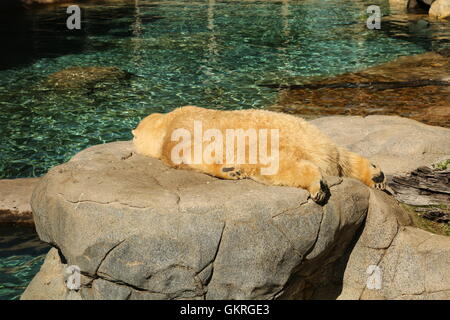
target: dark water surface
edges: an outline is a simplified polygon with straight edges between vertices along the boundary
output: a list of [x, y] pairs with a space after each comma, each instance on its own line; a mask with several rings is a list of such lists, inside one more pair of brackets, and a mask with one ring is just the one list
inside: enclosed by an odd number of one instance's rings
[[43, 262], [45, 255], [49, 251], [49, 246], [43, 242], [39, 240], [34, 228], [26, 227], [10, 227], [0, 226], [0, 300], [11, 299], [18, 299], [32, 278], [39, 270]]

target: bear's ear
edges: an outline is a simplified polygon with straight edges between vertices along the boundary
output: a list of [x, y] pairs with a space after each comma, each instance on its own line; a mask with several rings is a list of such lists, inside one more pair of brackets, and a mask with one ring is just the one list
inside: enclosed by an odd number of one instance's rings
[[134, 137], [136, 137], [135, 130], [132, 130], [132, 133]]

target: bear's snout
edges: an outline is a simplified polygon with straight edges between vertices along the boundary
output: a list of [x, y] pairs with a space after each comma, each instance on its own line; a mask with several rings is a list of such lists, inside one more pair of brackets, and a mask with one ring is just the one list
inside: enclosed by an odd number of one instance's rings
[[383, 172], [380, 172], [380, 173], [372, 178], [372, 181], [376, 183], [381, 183], [385, 181], [385, 176]]

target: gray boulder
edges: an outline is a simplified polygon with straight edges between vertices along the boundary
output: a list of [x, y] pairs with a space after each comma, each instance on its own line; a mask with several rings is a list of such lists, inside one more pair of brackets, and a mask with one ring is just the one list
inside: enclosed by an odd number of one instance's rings
[[[308, 199], [308, 193], [302, 189], [261, 185], [249, 180], [233, 181], [222, 180], [196, 172], [168, 168], [158, 160], [134, 154], [131, 142], [117, 142], [89, 148], [76, 155], [71, 161], [52, 169], [42, 178], [32, 197], [32, 206], [37, 230], [41, 239], [54, 246], [41, 269], [23, 294], [22, 299], [376, 299], [450, 299], [449, 275], [450, 238], [436, 235], [412, 227], [410, 219], [393, 198], [379, 191], [370, 189], [356, 180], [327, 177], [332, 194], [326, 205], [320, 206]], [[329, 117], [312, 121], [337, 142], [376, 161], [389, 174], [409, 171], [421, 165], [426, 165], [450, 154], [450, 130], [424, 125], [412, 120], [395, 117], [372, 116], [368, 117]], [[68, 265], [76, 265], [82, 270], [80, 290], [68, 290], [62, 274]]]
[[410, 172], [421, 166], [428, 166], [434, 163], [450, 158], [450, 129], [427, 125], [411, 119], [394, 116], [373, 115], [365, 117], [353, 116], [333, 116], [320, 118], [310, 121], [332, 138], [334, 142], [366, 157], [378, 164], [386, 174], [390, 175]]
[[[220, 180], [200, 173], [167, 168], [158, 160], [133, 154], [130, 142], [119, 142], [92, 147], [75, 156], [70, 162], [53, 168], [42, 180], [33, 194], [32, 203], [36, 226], [40, 238], [58, 248], [61, 259], [51, 252], [52, 267], [46, 262], [23, 296], [23, 300], [36, 298], [35, 292], [49, 292], [49, 298], [66, 299], [69, 290], [62, 288], [64, 282], [59, 280], [65, 264], [79, 266], [83, 275], [82, 288], [75, 294], [84, 299], [244, 299], [304, 298], [314, 285], [308, 279], [339, 258], [364, 221], [369, 205], [369, 189], [356, 180], [329, 178], [332, 196], [324, 207], [320, 206], [310, 200], [306, 191], [297, 188], [265, 186], [249, 180], [235, 181]], [[55, 282], [48, 281], [48, 274], [54, 272]]]
[[[370, 207], [363, 232], [352, 249], [344, 259], [346, 264], [343, 274], [342, 292], [337, 299], [380, 299], [419, 300], [450, 299], [450, 238], [430, 233], [423, 230], [408, 226], [407, 216], [398, 211], [396, 203], [393, 199], [385, 199], [374, 204]], [[377, 277], [379, 282], [378, 286], [368, 284], [369, 273], [372, 278]]]
[[66, 264], [62, 263], [57, 249], [52, 248], [48, 253], [38, 275], [32, 280], [22, 296], [22, 299], [26, 298], [34, 300], [81, 300], [80, 294], [75, 291], [68, 290], [66, 284], [65, 270], [67, 266]]

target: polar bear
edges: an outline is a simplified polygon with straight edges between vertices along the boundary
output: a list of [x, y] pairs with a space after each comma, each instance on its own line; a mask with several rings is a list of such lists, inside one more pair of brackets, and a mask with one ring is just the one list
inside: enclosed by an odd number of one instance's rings
[[[295, 116], [269, 111], [252, 109], [228, 111], [214, 110], [191, 106], [184, 106], [166, 114], [154, 113], [143, 119], [133, 131], [133, 142], [136, 153], [160, 159], [168, 166], [199, 171], [219, 178], [235, 180], [249, 178], [264, 184], [297, 187], [308, 190], [312, 199], [320, 204], [328, 195], [328, 188], [323, 177], [327, 175], [351, 177], [361, 181], [370, 187], [385, 190], [386, 179], [380, 168], [365, 158], [338, 146], [315, 126], [301, 118]], [[261, 151], [263, 145], [250, 139], [264, 137], [261, 133], [267, 134], [264, 141], [271, 150], [270, 155], [266, 155], [265, 161], [259, 161], [257, 156], [251, 161], [238, 161], [239, 142], [234, 138], [244, 138], [244, 160], [249, 160], [251, 149]], [[276, 154], [278, 162], [273, 173], [264, 175], [263, 170], [268, 167]], [[188, 161], [187, 155], [192, 155], [196, 148], [203, 153], [200, 161]], [[224, 139], [233, 130], [239, 131], [240, 135], [232, 136], [233, 143], [226, 144], [232, 140]], [[184, 149], [180, 147], [180, 140], [190, 138], [190, 142], [182, 141]], [[203, 132], [208, 136], [194, 137]], [[266, 138], [268, 132], [273, 133], [270, 138]], [[181, 151], [178, 158], [174, 150]], [[232, 155], [224, 161], [225, 155]], [[221, 147], [231, 149], [223, 151]], [[273, 139], [276, 135], [279, 140]]]

